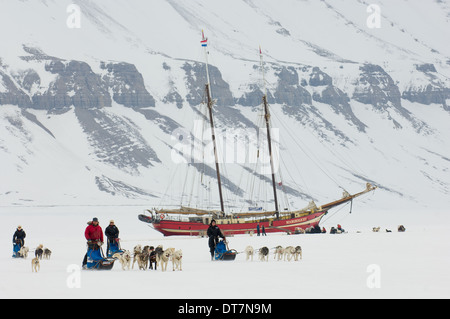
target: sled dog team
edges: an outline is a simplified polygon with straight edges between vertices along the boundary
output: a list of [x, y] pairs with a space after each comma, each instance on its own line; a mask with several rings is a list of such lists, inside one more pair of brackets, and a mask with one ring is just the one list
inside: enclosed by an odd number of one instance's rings
[[[403, 225], [399, 225], [397, 228], [397, 231], [400, 232], [405, 232], [406, 229], [405, 228]], [[377, 226], [379, 227], [373, 227], [372, 230], [374, 232], [380, 232], [381, 227]], [[386, 232], [392, 232], [392, 230], [388, 229], [386, 229]]]
[[175, 250], [175, 248], [168, 248], [164, 250], [162, 245], [157, 246], [156, 249], [152, 246], [147, 245], [143, 247], [139, 244], [133, 248], [133, 256], [128, 250], [124, 250], [123, 253], [117, 253], [112, 256], [113, 258], [118, 259], [121, 264], [123, 270], [129, 269], [133, 269], [136, 262], [140, 270], [153, 269], [153, 264], [156, 271], [157, 269], [157, 265], [160, 265], [162, 271], [166, 271], [169, 261], [172, 261], [173, 271], [178, 270], [182, 271], [182, 250]]
[[[182, 249], [176, 250], [172, 248], [163, 249], [162, 245], [157, 246], [156, 249], [152, 246], [143, 246], [139, 244], [133, 248], [133, 256], [128, 250], [124, 250], [123, 253], [115, 253], [112, 257], [118, 260], [121, 264], [123, 270], [129, 269], [133, 269], [136, 262], [140, 270], [153, 269], [157, 270], [158, 263], [162, 271], [166, 271], [170, 260], [172, 263], [172, 271], [178, 270], [182, 271]], [[274, 259], [279, 260], [290, 261], [293, 259], [297, 261], [302, 258], [302, 250], [301, 246], [288, 246], [284, 248], [281, 246], [277, 246], [273, 248], [274, 250]], [[37, 273], [40, 269], [40, 262], [41, 258], [50, 259], [51, 251], [47, 248], [43, 248], [43, 245], [39, 245], [35, 250], [35, 258], [32, 259], [32, 271]], [[260, 261], [268, 261], [269, 257], [269, 247], [261, 247], [258, 251], [258, 256]], [[247, 246], [245, 250], [246, 257], [246, 261], [253, 260], [255, 249], [251, 246]], [[25, 258], [28, 256], [29, 249], [23, 246], [18, 253]]]
[[[273, 248], [274, 250], [274, 259], [287, 261], [291, 261], [293, 257], [295, 261], [302, 259], [302, 250], [301, 246], [292, 247], [294, 246], [288, 246], [284, 248], [280, 245]], [[264, 246], [258, 250], [258, 256], [260, 261], [268, 261], [269, 255], [269, 248]], [[246, 257], [246, 261], [251, 260], [253, 261], [253, 256], [256, 250], [251, 246], [247, 246], [245, 250]]]
[[[52, 253], [50, 249], [46, 248], [45, 249], [41, 243], [35, 250], [35, 256], [32, 260], [31, 262], [32, 268], [32, 272], [38, 272], [40, 269], [40, 260], [45, 259], [50, 259]], [[30, 251], [28, 247], [24, 246], [23, 245], [17, 253], [17, 257], [22, 258], [27, 258], [28, 256], [29, 251]]]

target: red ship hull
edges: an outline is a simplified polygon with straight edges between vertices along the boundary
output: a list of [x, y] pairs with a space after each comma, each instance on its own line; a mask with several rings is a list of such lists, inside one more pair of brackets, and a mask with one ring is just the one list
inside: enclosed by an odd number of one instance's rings
[[[305, 216], [283, 219], [263, 220], [259, 221], [260, 228], [264, 227], [266, 233], [283, 232], [294, 233], [299, 231], [300, 229], [305, 230], [308, 228], [317, 226], [322, 218], [328, 211], [319, 211]], [[151, 222], [154, 228], [166, 236], [180, 236], [182, 235], [189, 236], [205, 235], [209, 225], [200, 221], [196, 222], [186, 221], [179, 221], [167, 219], [162, 219]], [[219, 220], [218, 225], [225, 236], [229, 235], [244, 234], [251, 232], [255, 232], [257, 227], [258, 221], [245, 221], [232, 223], [220, 222]]]

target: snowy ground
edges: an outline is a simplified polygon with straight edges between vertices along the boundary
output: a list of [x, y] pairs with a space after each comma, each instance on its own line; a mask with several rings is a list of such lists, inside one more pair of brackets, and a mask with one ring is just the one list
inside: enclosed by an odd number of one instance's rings
[[[193, 237], [164, 237], [136, 219], [141, 207], [50, 207], [32, 208], [16, 207], [10, 208], [0, 207], [1, 220], [0, 227], [1, 240], [0, 253], [0, 298], [171, 298], [191, 299], [204, 298], [359, 298], [449, 298], [450, 236], [446, 230], [449, 218], [444, 215], [434, 214], [430, 225], [411, 220], [405, 219], [406, 233], [395, 232], [396, 224], [371, 225], [393, 229], [392, 233], [373, 233], [368, 224], [361, 223], [357, 226], [358, 217], [355, 213], [345, 219], [343, 226], [349, 225], [349, 234], [294, 235], [276, 234], [265, 237], [236, 236], [229, 238], [230, 247], [242, 252], [248, 244], [258, 248], [264, 246], [271, 248], [277, 245], [301, 245], [303, 249], [303, 260], [296, 262], [275, 261], [272, 249], [268, 262], [259, 262], [256, 257], [252, 262], [246, 262], [244, 254], [239, 254], [234, 262], [210, 262], [206, 239]], [[112, 217], [121, 231], [122, 247], [131, 250], [137, 244], [161, 245], [183, 250], [183, 271], [172, 272], [170, 264], [167, 272], [156, 271], [122, 270], [118, 261], [111, 271], [70, 271], [80, 265], [85, 252], [84, 230], [87, 222], [94, 216], [98, 217], [103, 230]], [[13, 232], [20, 223], [27, 233], [26, 244], [32, 251], [40, 243], [54, 251], [50, 260], [42, 260], [40, 273], [31, 273], [32, 252], [27, 260], [11, 258]], [[217, 287], [216, 292], [211, 294], [211, 285]], [[79, 277], [79, 288], [75, 279]]]

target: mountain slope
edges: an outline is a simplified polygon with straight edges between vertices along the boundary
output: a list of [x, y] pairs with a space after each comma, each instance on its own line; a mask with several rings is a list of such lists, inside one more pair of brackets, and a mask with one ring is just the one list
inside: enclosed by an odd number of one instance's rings
[[22, 26], [2, 35], [0, 59], [0, 155], [1, 165], [0, 205], [84, 205], [129, 203], [151, 205], [179, 204], [206, 205], [217, 202], [214, 163], [177, 163], [177, 153], [184, 151], [184, 160], [198, 159], [200, 144], [182, 144], [194, 136], [208, 145], [208, 133], [201, 130], [201, 107], [206, 79], [203, 52], [199, 42], [202, 28], [209, 39], [209, 55], [212, 95], [218, 101], [214, 111], [217, 129], [234, 146], [221, 149], [222, 169], [228, 209], [245, 209], [250, 205], [261, 205], [271, 210], [272, 200], [266, 162], [255, 163], [255, 146], [244, 139], [258, 130], [263, 89], [258, 50], [260, 44], [265, 58], [265, 74], [272, 124], [279, 136], [277, 184], [288, 196], [282, 196], [282, 207], [302, 208], [312, 199], [320, 203], [339, 198], [340, 187], [350, 192], [360, 191], [368, 181], [380, 187], [375, 196], [363, 198], [364, 207], [372, 209], [416, 209], [422, 207], [439, 209], [449, 203], [450, 183], [449, 163], [450, 77], [450, 49], [444, 40], [450, 38], [449, 1], [375, 1], [381, 9], [381, 28], [369, 29], [366, 24], [368, 4], [362, 1], [251, 1], [121, 1], [73, 1], [81, 10], [81, 29], [67, 27], [69, 1], [2, 1], [0, 27], [5, 31], [16, 25]]

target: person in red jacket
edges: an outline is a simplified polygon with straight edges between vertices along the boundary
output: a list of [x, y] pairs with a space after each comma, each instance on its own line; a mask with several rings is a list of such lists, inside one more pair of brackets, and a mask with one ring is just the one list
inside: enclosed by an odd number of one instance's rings
[[103, 244], [103, 232], [101, 226], [99, 225], [98, 218], [94, 217], [92, 221], [86, 228], [85, 233], [85, 237], [88, 241], [97, 242], [102, 242]]
[[[88, 226], [86, 227], [85, 234], [85, 238], [86, 238], [88, 242], [88, 246], [94, 244], [96, 245], [100, 243], [103, 243], [103, 232], [101, 226], [99, 225], [98, 218], [94, 217], [92, 221], [93, 222], [88, 222]], [[87, 252], [83, 260], [82, 264], [82, 268], [85, 268], [87, 264]]]

